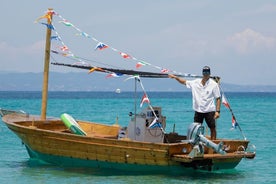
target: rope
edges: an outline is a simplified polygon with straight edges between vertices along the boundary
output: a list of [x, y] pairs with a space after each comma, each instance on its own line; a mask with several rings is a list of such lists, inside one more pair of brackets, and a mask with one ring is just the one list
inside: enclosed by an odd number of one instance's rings
[[[232, 117], [234, 120], [240, 131], [242, 136], [243, 136], [244, 140], [248, 140], [247, 139], [244, 134], [238, 122], [237, 121], [233, 111], [229, 103], [227, 107], [228, 108], [232, 116]], [[227, 102], [228, 104], [229, 102], [224, 94], [224, 93], [220, 85], [218, 85], [221, 92], [221, 94], [225, 99]]]

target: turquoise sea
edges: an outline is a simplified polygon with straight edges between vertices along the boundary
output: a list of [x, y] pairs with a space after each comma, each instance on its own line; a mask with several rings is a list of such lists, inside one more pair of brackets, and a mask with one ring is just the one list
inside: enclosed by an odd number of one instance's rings
[[[276, 183], [276, 140], [275, 136], [276, 130], [276, 93], [224, 93], [226, 95], [243, 132], [248, 140], [256, 147], [256, 156], [254, 160], [248, 160], [244, 159], [235, 169], [213, 172], [191, 171], [178, 175], [134, 173], [127, 171], [121, 171], [98, 169], [72, 168], [67, 168], [51, 165], [46, 165], [30, 159], [25, 148], [17, 137], [6, 127], [0, 119], [0, 183], [25, 183], [29, 184], [34, 183], [56, 183], [60, 184], [79, 183], [158, 183], [237, 183]], [[88, 120], [110, 124], [114, 124], [117, 116], [120, 125], [125, 126], [128, 124], [129, 112], [134, 112], [136, 101], [137, 111], [142, 109], [139, 107], [142, 93], [122, 92], [123, 93], [107, 92], [50, 92], [49, 95], [47, 115], [58, 117], [65, 112], [70, 114], [77, 119]], [[187, 128], [193, 119], [193, 115], [190, 92], [150, 92], [148, 95], [153, 106], [161, 106], [163, 115], [167, 116], [167, 123], [166, 132], [171, 132], [175, 123], [176, 132], [186, 134]], [[41, 104], [41, 92], [2, 92], [0, 94], [0, 107], [6, 109], [23, 110], [31, 114], [40, 114]], [[243, 138], [239, 129], [231, 130], [231, 115], [228, 109], [223, 106], [221, 108], [221, 116], [217, 123], [217, 127], [218, 137], [241, 139]], [[147, 107], [145, 103], [143, 107]]]

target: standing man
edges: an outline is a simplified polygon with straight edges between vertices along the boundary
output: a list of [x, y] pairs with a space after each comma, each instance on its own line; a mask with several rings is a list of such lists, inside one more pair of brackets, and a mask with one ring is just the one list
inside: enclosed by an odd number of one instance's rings
[[195, 112], [194, 117], [194, 122], [197, 122], [202, 124], [204, 119], [210, 129], [211, 133], [211, 139], [214, 140], [216, 139], [216, 119], [219, 118], [220, 114], [220, 108], [221, 100], [220, 98], [221, 96], [218, 84], [212, 79], [210, 79], [210, 67], [206, 66], [202, 69], [203, 79], [187, 80], [183, 79], [169, 73], [169, 77], [177, 80], [178, 82], [187, 86], [187, 88], [191, 88], [192, 92], [193, 100], [193, 108]]

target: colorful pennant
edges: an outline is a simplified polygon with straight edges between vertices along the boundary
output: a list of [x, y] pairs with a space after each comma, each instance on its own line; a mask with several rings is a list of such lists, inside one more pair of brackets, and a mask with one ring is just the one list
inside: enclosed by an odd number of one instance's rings
[[[115, 52], [117, 52], [125, 59], [130, 59], [135, 61], [136, 63], [136, 68], [139, 68], [143, 66], [148, 65], [157, 69], [162, 73], [166, 73], [171, 72], [175, 74], [181, 75], [185, 77], [193, 77], [196, 75], [188, 74], [182, 74], [181, 72], [177, 72], [173, 70], [166, 69], [162, 67], [157, 66], [139, 59], [117, 49], [112, 47], [108, 44], [109, 45], [105, 44], [94, 37], [85, 32], [84, 32], [69, 21], [61, 16], [61, 15], [53, 11], [51, 11], [37, 19], [36, 21], [38, 21], [43, 18], [47, 18], [47, 19], [52, 16], [50, 15], [55, 15], [59, 17], [61, 20], [58, 22], [68, 27], [71, 27], [78, 31], [79, 32], [75, 35], [78, 35], [91, 39], [97, 43], [95, 47], [95, 50], [103, 50], [107, 48], [109, 48]], [[61, 41], [63, 46], [65, 46], [65, 44]], [[61, 38], [59, 35], [59, 39], [61, 40]], [[73, 55], [75, 54], [70, 53]], [[68, 52], [70, 52], [69, 49]]]
[[123, 74], [119, 73], [111, 73], [107, 75], [106, 78], [117, 77], [123, 76]]
[[147, 95], [146, 94], [145, 92], [141, 100], [140, 107], [142, 107], [144, 103], [150, 103], [150, 101]]
[[95, 50], [103, 50], [109, 47], [108, 46], [108, 45], [105, 44], [101, 42], [100, 42], [96, 45]]

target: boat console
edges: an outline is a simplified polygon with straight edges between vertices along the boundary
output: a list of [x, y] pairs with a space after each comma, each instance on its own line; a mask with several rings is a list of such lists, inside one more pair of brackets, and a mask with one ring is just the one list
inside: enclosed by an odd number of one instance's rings
[[127, 137], [132, 140], [140, 141], [144, 142], [163, 143], [164, 135], [164, 130], [166, 126], [166, 117], [162, 116], [161, 107], [152, 107], [152, 110], [150, 107], [146, 107], [140, 114], [132, 115], [131, 113], [131, 119], [127, 128]]

